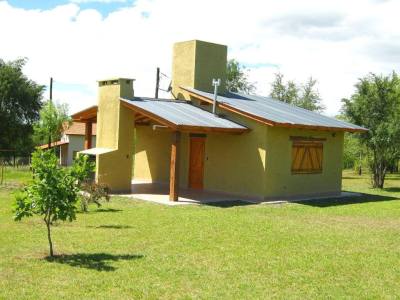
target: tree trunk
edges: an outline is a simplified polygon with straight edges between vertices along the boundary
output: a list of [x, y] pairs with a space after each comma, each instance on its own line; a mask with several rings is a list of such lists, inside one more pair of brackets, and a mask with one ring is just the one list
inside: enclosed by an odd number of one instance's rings
[[384, 186], [385, 177], [387, 169], [383, 164], [382, 162], [378, 163], [375, 163], [375, 165], [373, 169], [373, 187], [382, 189]]
[[51, 240], [50, 220], [46, 220], [45, 222], [46, 222], [47, 229], [47, 233], [49, 245], [50, 255], [52, 257], [54, 256], [53, 249], [52, 238]]

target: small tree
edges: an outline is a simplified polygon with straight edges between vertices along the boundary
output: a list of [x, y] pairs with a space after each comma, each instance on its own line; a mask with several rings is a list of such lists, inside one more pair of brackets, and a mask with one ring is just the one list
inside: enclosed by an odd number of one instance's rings
[[81, 208], [83, 212], [88, 212], [88, 210], [89, 204], [93, 203], [97, 205], [99, 208], [101, 205], [100, 199], [104, 199], [108, 202], [110, 199], [109, 193], [109, 189], [106, 185], [93, 182], [87, 182], [82, 185], [81, 200]]
[[21, 193], [16, 196], [15, 220], [19, 221], [23, 218], [38, 215], [42, 217], [47, 229], [47, 234], [50, 256], [54, 256], [51, 234], [51, 226], [58, 220], [67, 221], [73, 221], [76, 217], [76, 206], [80, 182], [89, 174], [91, 167], [88, 161], [87, 157], [79, 157], [71, 168], [63, 168], [59, 166], [57, 158], [54, 152], [37, 150], [32, 157], [33, 182], [24, 189]]
[[72, 122], [68, 114], [68, 106], [65, 104], [55, 104], [51, 101], [47, 101], [44, 105], [40, 111], [40, 117], [39, 121], [34, 124], [34, 137], [37, 143], [43, 143], [47, 142], [50, 149], [52, 142], [59, 140], [66, 124], [68, 125]]
[[226, 86], [228, 91], [235, 92], [242, 92], [248, 94], [255, 92], [255, 87], [253, 83], [249, 82], [247, 73], [247, 70], [242, 66], [234, 59], [230, 59], [227, 64], [227, 77]]

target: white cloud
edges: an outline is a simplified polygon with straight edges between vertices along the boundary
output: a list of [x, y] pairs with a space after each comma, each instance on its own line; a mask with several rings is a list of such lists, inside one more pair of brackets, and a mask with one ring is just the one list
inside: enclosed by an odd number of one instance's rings
[[[89, 0], [73, 0], [73, 2], [50, 10], [26, 10], [14, 8], [5, 1], [0, 1], [0, 58], [13, 59], [22, 56], [29, 57], [26, 73], [36, 81], [46, 84], [51, 75], [60, 83], [84, 85], [86, 90], [54, 91], [55, 97], [70, 103], [71, 111], [76, 111], [96, 102], [96, 79], [119, 76], [136, 78], [135, 87], [136, 95], [150, 96], [154, 94], [155, 69], [158, 65], [164, 73], [170, 74], [171, 67], [172, 45], [176, 41], [200, 39], [229, 45], [229, 57], [237, 59], [244, 64], [261, 66], [251, 70], [250, 78], [257, 82], [259, 94], [269, 94], [269, 86], [275, 72], [280, 71], [289, 79], [303, 81], [310, 75], [319, 80], [319, 90], [329, 115], [339, 112], [341, 98], [350, 96], [357, 79], [369, 72], [386, 73], [392, 70], [400, 71], [399, 54], [400, 20], [397, 16], [400, 6], [398, 1], [335, 0], [329, 1], [309, 0], [305, 1], [287, 0], [275, 1], [271, 0], [223, 1], [138, 0], [128, 7], [119, 9], [105, 17], [93, 9], [81, 10], [78, 4]], [[277, 65], [269, 67], [264, 64]]]

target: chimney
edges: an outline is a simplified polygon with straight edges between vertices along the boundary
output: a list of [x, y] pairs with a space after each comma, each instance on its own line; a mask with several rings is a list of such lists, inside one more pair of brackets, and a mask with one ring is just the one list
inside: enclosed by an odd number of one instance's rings
[[99, 90], [98, 91], [98, 99], [97, 136], [97, 147], [111, 148], [118, 149], [118, 136], [116, 133], [119, 127], [120, 119], [120, 97], [131, 99], [134, 95], [133, 85], [134, 79], [122, 78], [112, 78], [98, 81]]
[[172, 92], [175, 98], [190, 100], [188, 94], [179, 87], [189, 87], [201, 90], [202, 91], [213, 93], [214, 87], [211, 85], [213, 78], [221, 78], [221, 84], [219, 87], [219, 93], [224, 93], [226, 90], [226, 75], [227, 53], [227, 46], [196, 40], [174, 43], [173, 54], [172, 77]]
[[131, 178], [133, 161], [132, 157], [134, 136], [134, 123], [135, 115], [133, 111], [121, 105], [120, 97], [130, 99], [134, 96], [133, 87], [133, 79], [123, 78], [115, 78], [98, 81], [99, 88], [98, 97], [97, 129], [96, 144], [96, 148], [105, 148], [108, 152], [96, 154], [96, 181], [101, 184], [105, 184], [110, 188], [112, 192], [130, 192], [131, 186]]

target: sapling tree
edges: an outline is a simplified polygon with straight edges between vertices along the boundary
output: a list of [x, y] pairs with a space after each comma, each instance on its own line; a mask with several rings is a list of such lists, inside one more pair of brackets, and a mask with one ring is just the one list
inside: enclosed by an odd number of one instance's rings
[[79, 157], [71, 168], [64, 168], [59, 166], [57, 158], [53, 151], [45, 151], [37, 150], [32, 156], [33, 181], [20, 193], [16, 197], [15, 220], [20, 221], [21, 219], [35, 215], [41, 216], [46, 226], [49, 245], [50, 256], [54, 256], [53, 245], [51, 234], [51, 227], [57, 220], [66, 221], [72, 221], [76, 219], [76, 215], [79, 185], [89, 174], [92, 169], [87, 157], [83, 156]]

